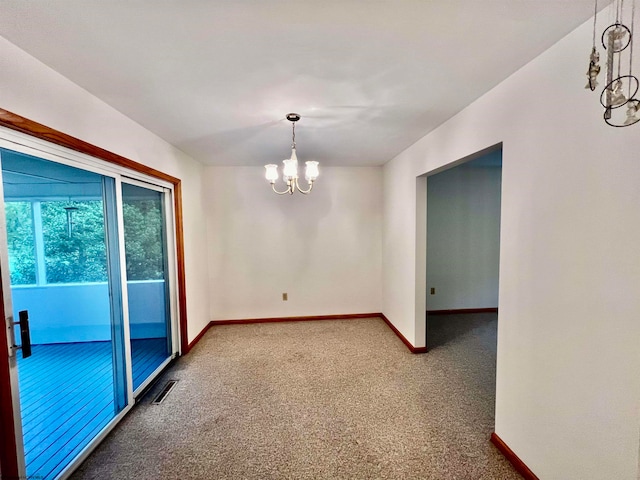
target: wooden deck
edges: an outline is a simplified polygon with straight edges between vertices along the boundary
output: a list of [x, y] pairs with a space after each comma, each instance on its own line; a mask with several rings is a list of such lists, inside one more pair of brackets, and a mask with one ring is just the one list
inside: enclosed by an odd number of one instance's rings
[[161, 363], [169, 357], [168, 348], [166, 339], [162, 338], [159, 339], [155, 338], [153, 339], [140, 339], [132, 341], [132, 363], [133, 385], [134, 391], [146, 380]]
[[[30, 358], [18, 360], [22, 417], [27, 474], [31, 478], [54, 479], [107, 424], [115, 415], [114, 402], [111, 342], [86, 342], [33, 346], [33, 354]], [[134, 390], [167, 358], [165, 339], [145, 339], [132, 341]]]

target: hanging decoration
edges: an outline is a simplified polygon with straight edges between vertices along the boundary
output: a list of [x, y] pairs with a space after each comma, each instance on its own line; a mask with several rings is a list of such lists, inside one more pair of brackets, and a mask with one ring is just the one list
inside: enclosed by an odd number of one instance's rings
[[[640, 83], [637, 77], [632, 74], [633, 62], [633, 42], [635, 14], [635, 0], [621, 0], [614, 0], [612, 7], [615, 17], [614, 23], [610, 24], [602, 33], [600, 42], [606, 55], [605, 74], [605, 85], [600, 96], [600, 102], [604, 109], [604, 119], [607, 124], [616, 127], [626, 127], [639, 122], [640, 102], [637, 98]], [[594, 91], [599, 84], [597, 78], [601, 70], [600, 61], [600, 53], [596, 50], [598, 6], [599, 1], [595, 0], [592, 49], [590, 54], [587, 75], [588, 80], [585, 88]]]
[[67, 223], [67, 234], [69, 238], [72, 238], [73, 234], [73, 228], [74, 224], [73, 219], [73, 214], [78, 211], [78, 207], [71, 205], [64, 207], [65, 211], [66, 211]]
[[304, 189], [300, 187], [298, 179], [298, 163], [296, 151], [295, 132], [295, 123], [301, 118], [299, 114], [295, 113], [290, 113], [286, 115], [286, 119], [292, 122], [292, 149], [290, 158], [283, 160], [283, 179], [286, 183], [286, 190], [280, 191], [276, 190], [275, 183], [279, 177], [278, 169], [276, 164], [271, 164], [265, 165], [266, 172], [265, 176], [270, 183], [274, 192], [280, 195], [289, 194], [293, 194], [296, 190], [303, 194], [307, 194], [311, 192], [313, 185], [319, 174], [318, 161], [305, 161], [305, 178], [308, 184], [308, 188]]

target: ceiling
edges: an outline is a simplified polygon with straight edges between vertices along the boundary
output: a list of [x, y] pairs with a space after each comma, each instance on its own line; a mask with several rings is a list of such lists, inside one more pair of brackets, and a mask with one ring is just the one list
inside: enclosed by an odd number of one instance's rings
[[0, 148], [0, 154], [2, 166], [3, 192], [6, 201], [26, 199], [33, 200], [50, 200], [54, 199], [64, 201], [92, 198], [98, 199], [102, 198], [102, 176], [88, 171], [45, 160], [21, 153]]
[[[580, 25], [593, 14], [593, 0], [200, 0], [68, 0], [46, 1], [1, 0], [0, 34], [99, 98], [201, 162], [213, 165], [259, 165], [278, 162], [290, 155], [291, 125], [284, 117], [291, 111], [303, 116], [295, 128], [299, 161], [318, 160], [323, 165], [363, 166], [384, 164]], [[590, 44], [575, 54], [585, 57], [585, 70]]]

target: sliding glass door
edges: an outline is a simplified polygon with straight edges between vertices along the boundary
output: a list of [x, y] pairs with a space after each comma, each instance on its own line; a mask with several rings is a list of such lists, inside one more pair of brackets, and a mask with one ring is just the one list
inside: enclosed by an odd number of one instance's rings
[[16, 412], [21, 475], [27, 478], [55, 479], [90, 449], [99, 435], [104, 435], [133, 404], [135, 397], [176, 354], [172, 308], [170, 230], [170, 189], [124, 179], [119, 174], [80, 164], [46, 160], [31, 154], [0, 148], [3, 207], [0, 213], [0, 252], [5, 313], [20, 322], [9, 336], [12, 344], [9, 362], [12, 377]]
[[27, 477], [54, 478], [127, 404], [124, 356], [117, 353], [123, 347], [122, 308], [117, 263], [109, 260], [118, 257], [117, 232], [106, 227], [107, 212], [115, 212], [113, 192], [116, 184], [112, 178], [10, 151], [2, 150], [1, 157], [12, 309], [14, 319], [28, 317], [32, 356], [24, 355], [26, 344], [17, 359], [24, 453]]
[[172, 349], [170, 318], [167, 247], [165, 217], [165, 194], [163, 189], [122, 182], [122, 191], [128, 303], [134, 390], [138, 390], [156, 369], [171, 357]]

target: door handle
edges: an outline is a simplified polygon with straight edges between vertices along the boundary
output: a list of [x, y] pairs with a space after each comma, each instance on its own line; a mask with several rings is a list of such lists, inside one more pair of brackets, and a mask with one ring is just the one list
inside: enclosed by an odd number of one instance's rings
[[22, 349], [22, 358], [29, 358], [32, 354], [28, 313], [27, 309], [19, 312], [19, 321], [14, 323], [14, 325], [19, 325], [20, 331], [21, 342], [21, 346], [13, 345], [14, 349]]

